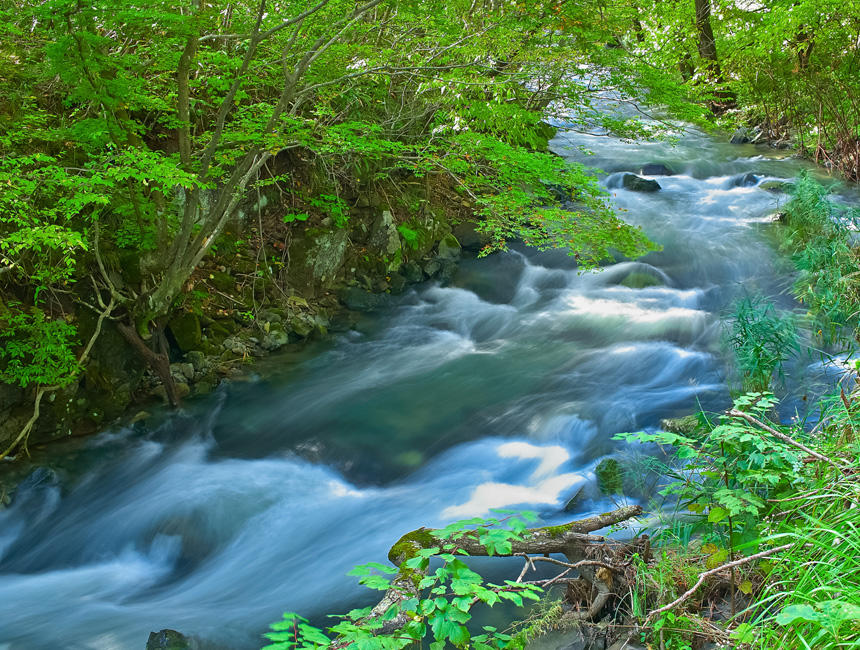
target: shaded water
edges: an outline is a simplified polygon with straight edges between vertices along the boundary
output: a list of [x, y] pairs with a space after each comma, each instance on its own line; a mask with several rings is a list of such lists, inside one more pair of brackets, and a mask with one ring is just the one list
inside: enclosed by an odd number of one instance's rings
[[[283, 356], [267, 360], [257, 381], [230, 384], [161, 423], [105, 434], [59, 464], [71, 471], [35, 474], [0, 518], [0, 647], [5, 650], [143, 648], [149, 631], [171, 627], [207, 640], [213, 648], [255, 648], [267, 624], [289, 609], [311, 616], [347, 608], [367, 597], [345, 573], [353, 564], [380, 559], [403, 532], [505, 507], [531, 507], [549, 524], [613, 507], [594, 488], [594, 465], [619, 447], [610, 438], [617, 432], [657, 427], [660, 418], [687, 414], [697, 406], [720, 409], [728, 402], [718, 316], [744, 290], [775, 294], [787, 288], [786, 262], [777, 259], [766, 239], [767, 221], [779, 198], [758, 187], [735, 187], [732, 177], [751, 170], [764, 178], [794, 177], [800, 165], [766, 150], [721, 144], [699, 133], [686, 134], [678, 146], [632, 143], [563, 131], [553, 144], [559, 153], [579, 159], [579, 144], [598, 152], [589, 162], [611, 172], [634, 170], [649, 162], [668, 162], [679, 174], [658, 179], [664, 189], [652, 195], [613, 189], [615, 202], [665, 250], [635, 262], [620, 262], [597, 274], [579, 275], [566, 255], [522, 250], [464, 262], [451, 285], [424, 284], [396, 300], [354, 330], [282, 369]], [[821, 367], [811, 362], [807, 374], [822, 374]], [[564, 507], [579, 492], [568, 513]]]

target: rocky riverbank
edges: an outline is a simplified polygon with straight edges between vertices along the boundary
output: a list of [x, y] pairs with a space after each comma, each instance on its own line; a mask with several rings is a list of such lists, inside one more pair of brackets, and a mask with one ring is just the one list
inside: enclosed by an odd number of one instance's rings
[[[406, 180], [393, 184], [362, 187], [341, 197], [349, 207], [349, 219], [339, 224], [327, 213], [276, 186], [246, 201], [235, 229], [226, 233], [196, 270], [185, 287], [180, 308], [166, 325], [164, 346], [170, 358], [170, 372], [180, 399], [211, 392], [222, 380], [247, 374], [256, 359], [352, 328], [359, 312], [376, 310], [386, 302], [386, 295], [401, 293], [410, 285], [432, 279], [445, 283], [453, 274], [461, 254], [476, 255], [486, 242], [475, 226], [473, 204], [439, 179]], [[165, 386], [132, 349], [112, 321], [105, 321], [78, 382], [47, 395], [29, 439], [29, 448], [97, 432], [114, 425], [146, 418], [150, 410], [168, 401]], [[33, 392], [0, 383], [0, 448], [6, 448], [33, 414]], [[106, 265], [121, 268], [125, 277], [145, 273], [146, 257], [106, 251]], [[97, 325], [94, 312], [77, 306], [68, 317], [77, 324], [81, 341], [87, 341]], [[305, 169], [303, 197], [325, 191], [325, 181], [314, 178], [313, 169]], [[7, 459], [0, 466], [8, 480], [2, 501], [8, 499], [9, 483], [20, 477], [20, 469], [9, 471], [15, 463]], [[238, 232], [251, 232], [247, 240], [238, 240]], [[80, 287], [82, 302], [88, 297]]]

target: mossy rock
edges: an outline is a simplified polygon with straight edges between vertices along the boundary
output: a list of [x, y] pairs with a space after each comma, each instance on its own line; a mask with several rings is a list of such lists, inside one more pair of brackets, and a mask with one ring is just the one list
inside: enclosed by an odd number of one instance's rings
[[147, 641], [146, 650], [192, 650], [197, 646], [186, 637], [177, 631], [168, 629], [164, 629], [158, 632], [151, 632]]
[[792, 187], [792, 183], [781, 181], [766, 181], [759, 184], [759, 188], [775, 194], [789, 193]]
[[693, 433], [699, 428], [700, 424], [699, 419], [697, 415], [689, 415], [679, 418], [669, 418], [661, 420], [660, 427], [667, 432], [688, 435]]
[[169, 322], [168, 327], [177, 345], [182, 352], [186, 352], [200, 349], [202, 342], [202, 331], [199, 318], [197, 315], [190, 312], [182, 312]]
[[461, 253], [461, 245], [453, 234], [449, 233], [438, 243], [438, 256], [442, 259], [458, 259]]
[[597, 478], [598, 489], [604, 494], [609, 495], [621, 494], [623, 491], [623, 470], [621, 465], [615, 458], [606, 458], [599, 462], [594, 471]]
[[661, 280], [652, 274], [635, 271], [628, 274], [618, 285], [633, 289], [640, 289], [655, 286], [659, 286], [663, 284]]

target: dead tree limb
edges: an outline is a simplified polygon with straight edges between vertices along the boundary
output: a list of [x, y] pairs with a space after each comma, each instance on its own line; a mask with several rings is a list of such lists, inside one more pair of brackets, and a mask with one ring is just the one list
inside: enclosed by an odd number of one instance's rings
[[[575, 567], [596, 594], [586, 611], [569, 613], [569, 617], [587, 619], [597, 615], [613, 593], [612, 574], [615, 567], [610, 563], [592, 558], [601, 548], [605, 550], [612, 541], [591, 533], [636, 517], [643, 511], [640, 505], [622, 506], [613, 511], [558, 526], [536, 528], [525, 531], [520, 540], [512, 540], [512, 549], [505, 557], [524, 556], [527, 562], [548, 561], [546, 557], [529, 558], [530, 555], [562, 554], [569, 562], [554, 561], [570, 570]], [[387, 558], [400, 569], [381, 600], [372, 610], [369, 618], [380, 618], [391, 607], [419, 595], [419, 584], [426, 572], [406, 567], [405, 563], [422, 550], [443, 544], [434, 529], [420, 528], [403, 535], [391, 548]], [[476, 534], [466, 533], [456, 539], [456, 546], [472, 556], [490, 556], [489, 552]], [[385, 622], [380, 632], [387, 633], [402, 627], [409, 621], [408, 614], [402, 612], [393, 619]]]

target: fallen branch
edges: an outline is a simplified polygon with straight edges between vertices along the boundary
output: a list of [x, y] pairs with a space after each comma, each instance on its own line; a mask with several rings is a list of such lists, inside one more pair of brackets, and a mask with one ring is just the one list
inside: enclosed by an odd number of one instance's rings
[[[733, 569], [737, 567], [781, 552], [787, 550], [792, 547], [795, 543], [790, 543], [778, 547], [757, 553], [722, 565], [704, 572], [700, 574], [698, 580], [694, 585], [675, 600], [663, 606], [648, 613], [641, 627], [647, 627], [659, 615], [673, 609], [687, 600], [700, 588], [707, 578], [727, 569]], [[632, 636], [636, 631], [635, 627], [627, 641], [632, 640]]]
[[773, 428], [749, 414], [736, 409], [732, 409], [725, 412], [730, 416], [742, 418], [749, 423], [762, 429], [782, 441], [801, 450], [817, 459], [830, 465], [843, 474], [847, 473], [846, 468], [838, 464], [830, 458], [811, 449], [799, 442]]

